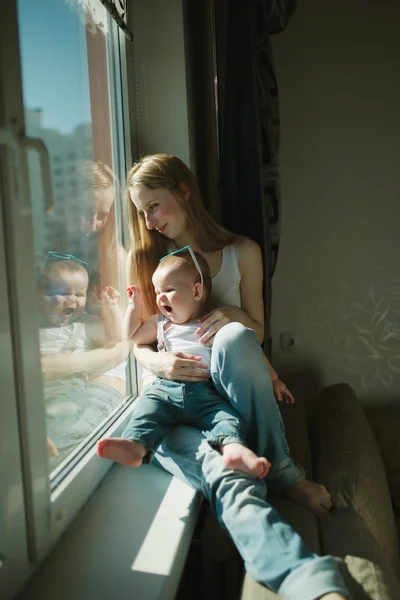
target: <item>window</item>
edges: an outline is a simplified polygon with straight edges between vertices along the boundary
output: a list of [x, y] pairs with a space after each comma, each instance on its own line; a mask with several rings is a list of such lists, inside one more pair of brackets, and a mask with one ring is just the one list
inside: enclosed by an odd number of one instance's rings
[[[117, 163], [123, 158], [112, 151], [118, 134], [118, 122], [111, 116], [109, 83], [110, 65], [107, 55], [107, 46], [114, 23], [107, 20], [107, 27], [92, 26], [91, 15], [83, 10], [81, 1], [41, 0], [33, 4], [28, 0], [18, 0], [18, 9], [24, 107], [27, 134], [43, 139], [51, 156], [62, 158], [53, 172], [56, 192], [54, 209], [47, 215], [45, 211], [39, 161], [36, 153], [29, 157], [29, 169], [33, 224], [34, 249], [36, 260], [39, 334], [48, 449], [51, 477], [76, 449], [80, 448], [125, 403], [127, 375], [126, 347], [121, 343], [121, 322], [124, 303], [124, 269], [123, 230], [117, 226], [122, 204], [122, 186], [119, 180], [123, 165]], [[58, 222], [56, 214], [64, 214], [63, 223]], [[71, 183], [76, 189], [71, 194]]]
[[[21, 539], [13, 540], [1, 535], [11, 506], [0, 511], [0, 557], [12, 554], [10, 547], [14, 547], [16, 560], [9, 562], [15, 587], [2, 593], [6, 569], [0, 567], [0, 597], [12, 597], [21, 581], [46, 553], [111, 465], [94, 457], [94, 443], [108, 428], [122, 429], [137, 390], [135, 364], [121, 338], [121, 325], [125, 304], [126, 220], [124, 196], [127, 156], [123, 114], [121, 54], [125, 40], [99, 0], [11, 0], [0, 8], [1, 36], [10, 58], [9, 68], [0, 77], [7, 101], [0, 108], [0, 124], [8, 150], [0, 156], [0, 173], [8, 175], [1, 186], [0, 239], [0, 281], [8, 302], [2, 306], [2, 315], [9, 325], [9, 362], [15, 372], [9, 383], [7, 403], [0, 408], [0, 421], [12, 437], [17, 473], [14, 478], [2, 477], [7, 494], [18, 489]], [[49, 172], [46, 177], [38, 146], [28, 139], [40, 139], [49, 155]], [[20, 145], [20, 160], [16, 161], [16, 148], [8, 141], [13, 137]], [[21, 141], [19, 123], [25, 123], [25, 142]], [[21, 186], [14, 186], [14, 168]], [[0, 456], [0, 473], [7, 467]], [[21, 87], [13, 85], [19, 76]]]

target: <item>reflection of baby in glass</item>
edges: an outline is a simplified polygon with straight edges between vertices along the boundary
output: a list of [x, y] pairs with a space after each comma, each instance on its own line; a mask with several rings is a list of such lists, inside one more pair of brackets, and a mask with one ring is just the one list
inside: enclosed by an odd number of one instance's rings
[[[89, 276], [84, 262], [69, 255], [58, 255], [49, 251], [48, 257], [38, 276], [38, 295], [41, 315], [40, 344], [43, 370], [45, 378], [44, 387], [46, 406], [46, 420], [50, 454], [57, 455], [62, 451], [70, 450], [89, 434], [123, 398], [123, 390], [111, 383], [118, 379], [124, 387], [125, 373], [125, 363], [116, 365], [115, 358], [110, 354], [110, 362], [104, 361], [104, 366], [95, 358], [91, 369], [90, 361], [86, 362], [86, 366], [74, 364], [75, 352], [86, 352], [95, 348], [112, 348], [122, 340], [122, 319], [119, 304], [119, 294], [114, 288], [108, 287], [101, 290], [98, 295], [102, 306], [102, 319], [88, 315], [85, 311], [89, 281]], [[53, 354], [61, 366], [55, 370], [53, 362], [53, 371], [58, 372], [55, 378], [48, 375], [49, 369], [45, 360]]]
[[[245, 446], [245, 432], [241, 418], [231, 405], [218, 394], [212, 382], [201, 382], [187, 383], [157, 378], [153, 384], [145, 387], [122, 438], [103, 439], [98, 442], [98, 455], [129, 466], [139, 466], [149, 450], [155, 449], [170, 430], [177, 424], [190, 424], [205, 430], [209, 443], [221, 451], [226, 467], [261, 478], [267, 475], [270, 465], [266, 458], [258, 456]], [[199, 326], [199, 319], [204, 313], [205, 304], [211, 289], [211, 279], [208, 266], [204, 258], [189, 247], [163, 258], [153, 275], [157, 305], [161, 313], [143, 322], [140, 289], [133, 286], [127, 290], [132, 300], [127, 309], [124, 325], [125, 336], [137, 344], [148, 344], [158, 340], [159, 349], [187, 352], [201, 357], [203, 362], [211, 366], [211, 348], [201, 345], [195, 333]]]

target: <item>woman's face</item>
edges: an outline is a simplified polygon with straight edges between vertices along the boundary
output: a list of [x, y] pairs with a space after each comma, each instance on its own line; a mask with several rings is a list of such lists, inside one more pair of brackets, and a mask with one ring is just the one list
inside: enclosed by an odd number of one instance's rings
[[83, 195], [81, 202], [81, 206], [86, 207], [86, 211], [82, 211], [80, 227], [82, 232], [88, 235], [100, 232], [104, 228], [114, 200], [114, 187], [111, 186], [107, 188], [98, 188], [87, 190]]
[[147, 228], [151, 230], [155, 229], [160, 233], [170, 239], [175, 240], [185, 235], [187, 228], [187, 221], [186, 216], [179, 205], [177, 200], [173, 193], [164, 188], [149, 189], [144, 186], [135, 186], [130, 189], [130, 197], [138, 212], [144, 216]]

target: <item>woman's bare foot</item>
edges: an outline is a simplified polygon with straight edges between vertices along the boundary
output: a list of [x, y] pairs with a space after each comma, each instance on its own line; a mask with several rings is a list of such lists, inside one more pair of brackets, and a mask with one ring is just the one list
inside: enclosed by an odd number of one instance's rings
[[331, 496], [324, 486], [302, 477], [295, 482], [285, 493], [285, 495], [297, 503], [306, 507], [314, 513], [321, 519], [325, 519], [330, 517], [332, 506]]
[[268, 473], [271, 465], [267, 459], [263, 457], [258, 457], [256, 454], [246, 447], [239, 443], [230, 443], [223, 446], [221, 449], [225, 466], [233, 470], [237, 470], [261, 479], [265, 477]]
[[111, 460], [127, 466], [136, 467], [140, 466], [147, 451], [144, 446], [137, 442], [132, 440], [121, 438], [106, 438], [97, 442], [97, 453], [99, 457]]

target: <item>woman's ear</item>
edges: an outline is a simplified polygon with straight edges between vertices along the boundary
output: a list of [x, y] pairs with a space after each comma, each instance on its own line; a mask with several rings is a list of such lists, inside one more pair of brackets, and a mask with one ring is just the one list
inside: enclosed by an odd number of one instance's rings
[[202, 299], [203, 295], [203, 287], [201, 283], [197, 282], [196, 284], [195, 282], [193, 289], [194, 297], [195, 301], [199, 301]]
[[190, 191], [186, 183], [185, 182], [181, 182], [179, 185], [179, 188], [182, 195], [184, 199], [188, 201], [190, 198]]

